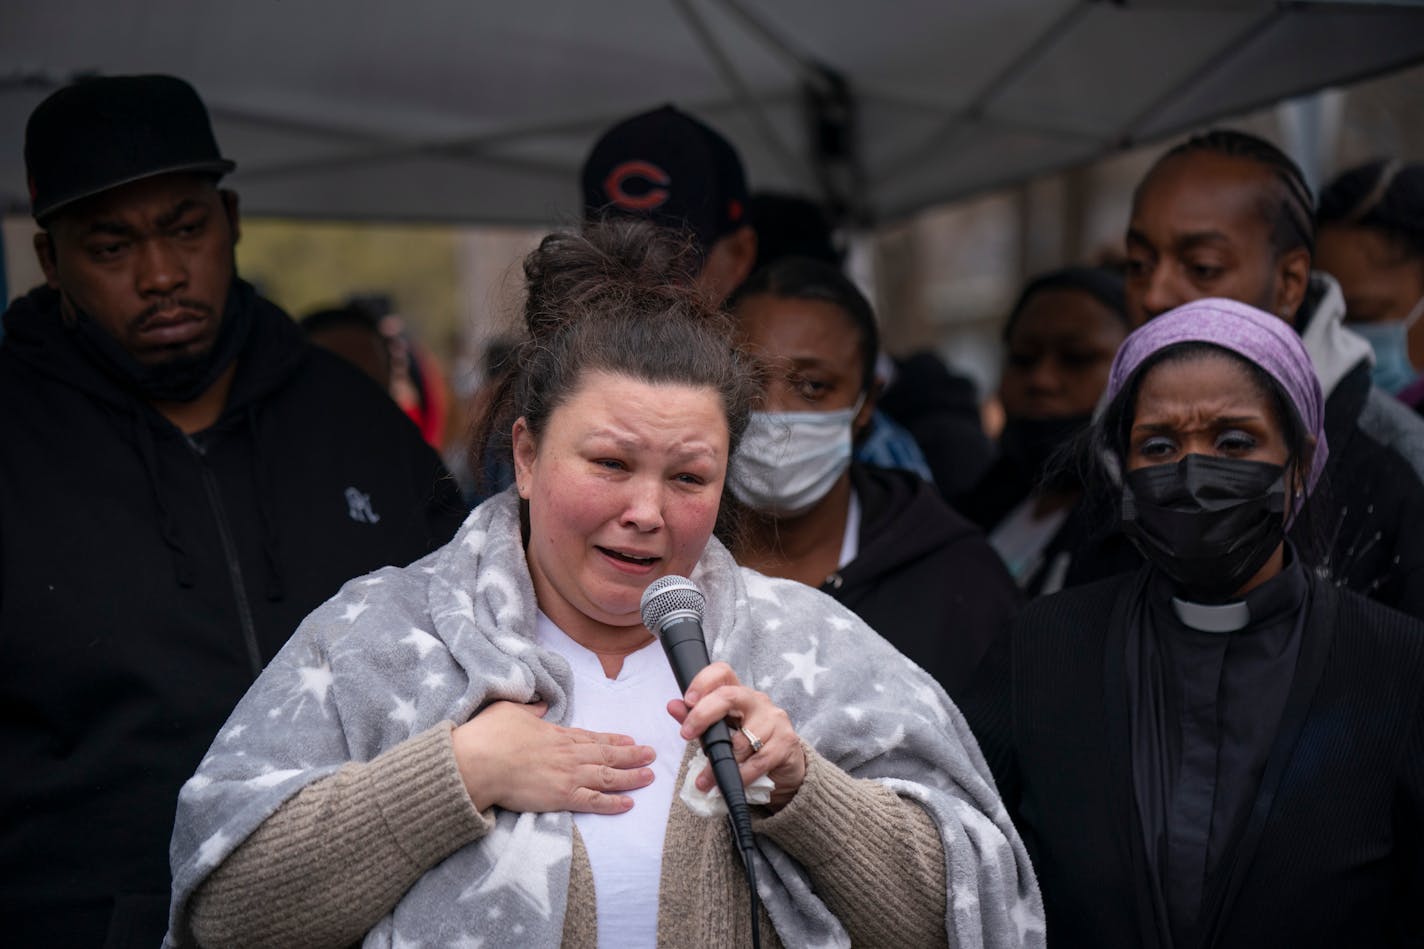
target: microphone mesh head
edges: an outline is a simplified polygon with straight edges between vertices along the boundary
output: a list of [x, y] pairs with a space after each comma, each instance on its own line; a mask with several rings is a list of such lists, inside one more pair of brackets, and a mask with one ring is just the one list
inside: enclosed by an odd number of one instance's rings
[[700, 623], [706, 598], [688, 578], [669, 574], [653, 582], [645, 591], [640, 601], [641, 617], [645, 626], [656, 635], [660, 630], [663, 621], [673, 613], [690, 611]]

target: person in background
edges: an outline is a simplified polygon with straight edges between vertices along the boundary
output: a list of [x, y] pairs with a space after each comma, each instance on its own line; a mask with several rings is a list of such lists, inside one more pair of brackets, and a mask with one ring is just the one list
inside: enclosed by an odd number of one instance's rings
[[715, 303], [723, 302], [750, 273], [757, 258], [757, 235], [751, 223], [746, 178], [740, 158], [729, 141], [709, 126], [669, 104], [618, 122], [596, 141], [581, 169], [584, 216], [589, 221], [615, 216], [645, 219], [672, 231], [691, 232], [700, 252], [689, 268], [691, 281]]
[[944, 498], [951, 499], [970, 489], [983, 475], [993, 458], [993, 445], [984, 431], [976, 388], [972, 379], [952, 369], [934, 352], [924, 350], [891, 360], [889, 367], [880, 369], [876, 374], [886, 382], [879, 404], [882, 415], [903, 428], [921, 449], [934, 483]]
[[998, 393], [1007, 416], [996, 461], [973, 491], [955, 501], [955, 507], [982, 527], [1020, 586], [1030, 597], [1062, 588], [1074, 551], [1091, 533], [1078, 472], [1066, 455], [1070, 446], [1088, 427], [1108, 380], [1108, 369], [1128, 327], [1121, 275], [1105, 269], [1074, 267], [1046, 273], [1031, 280], [1022, 291], [1004, 327], [1005, 356]]
[[411, 328], [405, 318], [392, 310], [390, 299], [380, 296], [356, 300], [357, 304], [368, 307], [372, 312], [380, 314], [378, 325], [387, 342], [392, 357], [391, 392], [396, 402], [416, 426], [428, 444], [438, 451], [445, 447], [450, 397], [444, 370], [435, 356]]
[[1093, 430], [1094, 482], [1117, 499], [1120, 523], [1147, 560], [1139, 570], [1030, 602], [1009, 635], [996, 642], [963, 706], [1029, 850], [1042, 887], [1052, 946], [1102, 949], [1418, 946], [1424, 933], [1424, 623], [1323, 578], [1286, 531], [1313, 504], [1332, 453], [1320, 383], [1300, 339], [1278, 315], [1218, 297], [1189, 303], [1149, 322], [1125, 340], [1111, 368], [1106, 411]]
[[218, 151], [204, 104], [189, 84], [168, 75], [86, 79], [52, 93], [30, 114], [24, 144], [44, 284], [10, 305], [0, 359], [0, 755], [0, 931], [9, 946], [158, 946], [163, 936], [170, 883], [167, 845], [178, 791], [236, 702], [309, 611], [350, 578], [386, 564], [409, 562], [448, 540], [465, 515], [444, 468], [387, 397], [342, 360], [310, 345], [290, 318], [237, 277], [238, 201], [218, 180], [235, 166]]
[[[729, 716], [742, 779], [767, 795], [753, 810], [761, 934], [770, 945], [1042, 946], [1043, 928], [1033, 873], [960, 714], [926, 676], [845, 609], [813, 589], [741, 569], [715, 536], [727, 470], [755, 392], [746, 365], [732, 347], [726, 316], [667, 275], [682, 251], [647, 223], [620, 222], [547, 238], [527, 259], [526, 338], [490, 423], [508, 418], [516, 485], [481, 505], [449, 545], [419, 563], [357, 580], [312, 615], [239, 706], [182, 795], [173, 844], [175, 882], [169, 946], [339, 946], [364, 941], [405, 946], [749, 946], [752, 906], [726, 816], [709, 809], [710, 776], [696, 759], [698, 735]], [[639, 619], [643, 591], [662, 576], [690, 576], [705, 596], [702, 624], [712, 659], [683, 693], [657, 640]]]
[[1375, 355], [1372, 376], [1374, 384], [1417, 410], [1424, 408], [1424, 382], [1419, 369], [1424, 366], [1424, 233], [1424, 164], [1379, 160], [1342, 172], [1320, 193], [1316, 265], [1337, 280], [1343, 292], [1347, 326], [1368, 340]]
[[[758, 237], [750, 221], [749, 198], [743, 165], [733, 145], [716, 130], [669, 104], [619, 121], [596, 140], [580, 169], [583, 215], [587, 227], [609, 219], [646, 220], [680, 240], [690, 240], [696, 252], [675, 264], [680, 270], [667, 276], [696, 288], [719, 307], [751, 271], [758, 252]], [[471, 463], [475, 497], [482, 500], [508, 488], [512, 474], [505, 453], [492, 444], [481, 447], [479, 461]]]
[[754, 191], [750, 199], [750, 218], [757, 235], [757, 254], [753, 272], [787, 256], [809, 257], [842, 269], [845, 255], [837, 244], [832, 223], [824, 208], [814, 201], [801, 195], [777, 192]]
[[[514, 357], [518, 350], [519, 338], [514, 336], [502, 336], [488, 341], [481, 357], [480, 380], [468, 407], [471, 432], [491, 410], [492, 401], [502, 389], [509, 374], [515, 369]], [[452, 465], [452, 470], [465, 469], [468, 475], [462, 481], [464, 495], [476, 506], [497, 492], [491, 486], [513, 484], [514, 468], [506, 453], [498, 451], [472, 452], [467, 445], [464, 455], [465, 459], [459, 466]], [[468, 471], [470, 462], [478, 459], [483, 468], [477, 472]]]
[[392, 374], [392, 358], [389, 343], [380, 329], [378, 321], [368, 308], [354, 303], [346, 306], [315, 311], [300, 319], [299, 324], [311, 342], [333, 353], [358, 368], [389, 394]]
[[730, 470], [729, 490], [750, 512], [734, 552], [741, 563], [767, 574], [801, 581], [833, 596], [935, 677], [952, 697], [967, 680], [991, 639], [1012, 619], [1019, 601], [1013, 584], [977, 529], [947, 506], [930, 484], [904, 470], [880, 468], [852, 460], [852, 446], [870, 421], [878, 391], [873, 369], [879, 337], [871, 305], [833, 265], [789, 256], [754, 274], [735, 297], [733, 308], [742, 345], [762, 364], [765, 382], [761, 411], [755, 413]]
[[1372, 352], [1367, 342], [1344, 327], [1345, 305], [1338, 283], [1328, 275], [1311, 271], [1315, 242], [1313, 203], [1298, 166], [1270, 143], [1245, 133], [1219, 129], [1193, 138], [1167, 152], [1149, 171], [1135, 193], [1126, 243], [1129, 260], [1125, 296], [1135, 325], [1183, 303], [1210, 296], [1233, 298], [1273, 314], [1295, 328], [1311, 358], [1327, 401], [1326, 422], [1332, 448], [1330, 468], [1324, 474], [1332, 487], [1309, 522], [1321, 532], [1320, 538], [1296, 538], [1303, 543], [1323, 545], [1319, 568], [1340, 584], [1419, 617], [1424, 617], [1424, 421], [1393, 397], [1371, 385]]
[[[800, 195], [759, 192], [752, 196], [752, 221], [758, 236], [757, 271], [785, 257], [803, 257], [819, 260], [843, 272], [844, 254], [838, 247], [831, 221], [822, 206]], [[935, 484], [936, 475], [917, 436], [877, 406], [854, 448], [854, 457], [864, 464], [910, 471]], [[944, 390], [952, 389], [955, 380], [941, 364], [945, 380], [920, 378], [896, 390], [899, 403], [916, 410], [916, 415], [923, 418], [922, 432], [936, 436], [945, 435], [942, 414], [933, 410], [921, 411], [935, 402]], [[875, 384], [882, 393], [899, 376], [897, 362], [883, 351], [875, 359]], [[965, 459], [964, 444], [945, 445], [940, 437], [931, 447], [954, 453], [961, 464]]]

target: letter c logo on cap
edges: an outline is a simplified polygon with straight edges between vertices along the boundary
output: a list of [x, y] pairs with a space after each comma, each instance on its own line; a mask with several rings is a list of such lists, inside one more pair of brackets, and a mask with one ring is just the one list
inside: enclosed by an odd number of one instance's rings
[[[622, 163], [614, 168], [606, 178], [603, 184], [605, 192], [611, 203], [622, 209], [634, 211], [650, 211], [664, 204], [671, 195], [666, 186], [671, 183], [670, 176], [661, 168], [649, 162], [636, 160]], [[640, 178], [650, 186], [641, 194], [630, 194], [624, 189], [627, 183]]]

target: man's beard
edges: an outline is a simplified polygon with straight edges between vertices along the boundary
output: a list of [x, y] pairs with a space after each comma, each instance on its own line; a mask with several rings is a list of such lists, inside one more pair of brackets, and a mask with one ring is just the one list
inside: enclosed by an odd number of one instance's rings
[[[185, 353], [176, 355], [164, 361], [145, 365], [147, 384], [155, 391], [184, 393], [191, 391], [200, 385], [210, 366], [212, 354], [216, 345], [216, 340], [200, 353]], [[173, 401], [186, 401], [181, 398]]]
[[65, 299], [71, 312], [65, 321], [79, 349], [120, 385], [152, 402], [191, 402], [204, 394], [233, 362], [245, 344], [251, 322], [252, 287], [234, 278], [215, 339], [204, 351], [191, 353], [180, 353], [157, 363], [141, 363], [109, 333], [70, 299]]

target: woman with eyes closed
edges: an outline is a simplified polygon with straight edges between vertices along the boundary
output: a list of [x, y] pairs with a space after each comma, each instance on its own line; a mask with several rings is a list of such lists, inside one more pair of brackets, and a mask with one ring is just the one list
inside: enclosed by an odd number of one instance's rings
[[1106, 947], [1415, 946], [1424, 934], [1424, 623], [1319, 579], [1284, 535], [1316, 485], [1328, 455], [1320, 387], [1298, 336], [1282, 320], [1239, 302], [1207, 298], [1169, 311], [1128, 336], [1111, 367], [1107, 410], [1093, 430], [1104, 478], [1118, 495], [1123, 528], [1148, 561], [1139, 571], [1036, 600], [1026, 608], [1010, 635], [995, 644], [964, 706], [1039, 872], [1053, 945]]
[[1018, 592], [979, 531], [945, 504], [931, 485], [909, 473], [852, 462], [852, 445], [868, 425], [877, 399], [873, 364], [879, 349], [878, 330], [870, 304], [850, 280], [828, 263], [789, 256], [756, 272], [732, 302], [741, 344], [762, 368], [763, 396], [729, 472], [729, 490], [747, 510], [736, 554], [740, 562], [766, 574], [801, 581], [833, 596], [933, 676], [953, 696], [966, 682], [992, 638], [1015, 616]]
[[[356, 579], [309, 617], [239, 705], [180, 797], [171, 853], [175, 879], [169, 945], [615, 947], [752, 945], [754, 902], [697, 740], [714, 721], [731, 723], [733, 751], [752, 800], [760, 945], [1042, 946], [1041, 910], [1028, 861], [961, 715], [927, 676], [831, 599], [808, 587], [743, 570], [716, 537], [728, 459], [742, 434], [755, 390], [724, 315], [674, 278], [688, 251], [649, 223], [623, 221], [550, 236], [527, 259], [526, 333], [487, 422], [511, 433], [515, 485], [479, 505], [449, 545], [417, 563]], [[659, 642], [641, 622], [640, 597], [662, 576], [688, 576], [706, 598], [701, 623], [712, 662], [681, 691]]]

